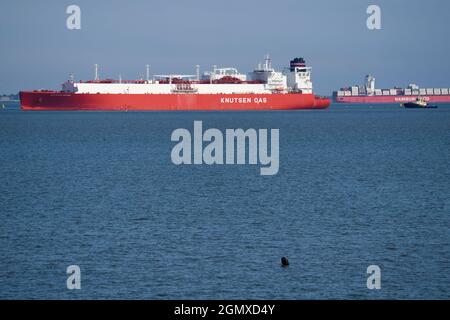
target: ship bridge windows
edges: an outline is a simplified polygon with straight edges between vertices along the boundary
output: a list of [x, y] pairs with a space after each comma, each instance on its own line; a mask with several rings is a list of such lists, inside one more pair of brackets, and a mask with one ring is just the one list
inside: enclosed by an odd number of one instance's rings
[[239, 74], [238, 70], [234, 68], [219, 68], [214, 70], [214, 74], [219, 75], [229, 75], [227, 76], [237, 75]]

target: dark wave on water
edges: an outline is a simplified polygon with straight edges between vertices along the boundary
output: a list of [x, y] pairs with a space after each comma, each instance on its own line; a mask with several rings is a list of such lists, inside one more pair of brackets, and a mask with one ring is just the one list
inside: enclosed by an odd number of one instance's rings
[[[321, 111], [271, 112], [23, 112], [12, 107], [0, 111], [0, 298], [67, 299], [113, 298], [134, 299], [211, 299], [406, 298], [449, 299], [450, 267], [450, 105], [433, 110], [406, 110], [399, 107], [337, 106]], [[192, 129], [194, 120], [202, 120], [204, 128], [280, 128], [280, 170], [276, 176], [260, 176], [258, 166], [176, 166], [171, 163], [171, 132], [178, 127]], [[69, 291], [66, 287], [66, 267], [73, 264], [81, 266], [82, 290]], [[369, 265], [379, 265], [382, 273], [382, 290], [368, 290], [366, 269]], [[290, 267], [280, 268], [281, 256], [289, 257]]]

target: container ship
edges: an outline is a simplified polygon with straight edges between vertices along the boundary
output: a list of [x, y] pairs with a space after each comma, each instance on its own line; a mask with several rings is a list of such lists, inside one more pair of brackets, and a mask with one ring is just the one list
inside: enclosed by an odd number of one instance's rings
[[352, 86], [347, 88], [343, 88], [333, 93], [333, 101], [337, 103], [374, 104], [396, 104], [416, 101], [418, 98], [423, 99], [427, 102], [440, 103], [450, 103], [450, 88], [419, 88], [419, 86], [415, 84], [411, 84], [406, 88], [375, 89], [375, 78], [367, 74], [364, 86]]
[[175, 74], [150, 76], [147, 64], [147, 79], [133, 80], [128, 80], [99, 79], [97, 65], [95, 65], [95, 80], [74, 82], [72, 74], [62, 86], [62, 90], [58, 91], [46, 90], [20, 91], [21, 109], [26, 110], [176, 110], [281, 110], [304, 109], [325, 109], [330, 105], [331, 99], [314, 95], [311, 78], [311, 67], [307, 67], [304, 58], [296, 58], [290, 61], [289, 67], [280, 72], [272, 68], [270, 56], [265, 56], [265, 63], [260, 63], [257, 68], [247, 74], [242, 74], [235, 68], [218, 68], [214, 65], [211, 71], [207, 71], [200, 75], [200, 67], [196, 65], [196, 75], [181, 75]]

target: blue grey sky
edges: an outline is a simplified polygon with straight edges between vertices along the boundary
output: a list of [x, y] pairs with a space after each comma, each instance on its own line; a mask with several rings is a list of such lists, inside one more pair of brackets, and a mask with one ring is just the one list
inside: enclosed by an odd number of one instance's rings
[[[0, 66], [0, 93], [12, 93], [27, 89], [58, 89], [72, 71], [77, 79], [93, 79], [94, 63], [100, 64], [100, 77], [118, 78], [119, 72], [125, 80], [138, 78], [145, 73], [145, 64], [151, 64], [151, 73], [195, 73], [195, 65], [200, 64], [203, 71], [215, 64], [219, 66], [235, 66], [242, 72], [251, 71], [267, 52], [271, 55], [274, 67], [280, 69], [288, 64], [290, 59], [302, 55], [312, 67], [315, 93], [328, 94], [341, 86], [362, 83], [365, 75], [371, 72], [377, 79], [377, 87], [405, 86], [409, 83], [416, 83], [423, 87], [450, 87], [450, 1], [446, 0], [340, 0], [271, 0], [188, 0], [94, 0], [38, 0], [0, 0], [0, 37], [1, 41]], [[367, 7], [371, 4], [380, 5], [382, 12], [382, 29], [373, 31], [366, 29]], [[66, 25], [66, 9], [71, 3], [81, 7], [81, 30], [67, 30]]]

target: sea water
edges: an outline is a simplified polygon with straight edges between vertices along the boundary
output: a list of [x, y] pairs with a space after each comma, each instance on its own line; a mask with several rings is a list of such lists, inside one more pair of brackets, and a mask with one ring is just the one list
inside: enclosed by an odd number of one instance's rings
[[[406, 110], [396, 106], [352, 106], [338, 105], [325, 110], [261, 112], [24, 112], [9, 106], [0, 113], [0, 299], [41, 299], [365, 299], [450, 298], [450, 105], [433, 110]], [[174, 165], [171, 160], [171, 134], [175, 129], [191, 127], [197, 119], [207, 128], [279, 129], [279, 172], [272, 176], [261, 176], [256, 165]], [[381, 290], [367, 289], [367, 267], [375, 264], [381, 269]], [[81, 290], [68, 290], [66, 269], [72, 264], [80, 267]], [[281, 268], [281, 256], [288, 256], [290, 267]]]

